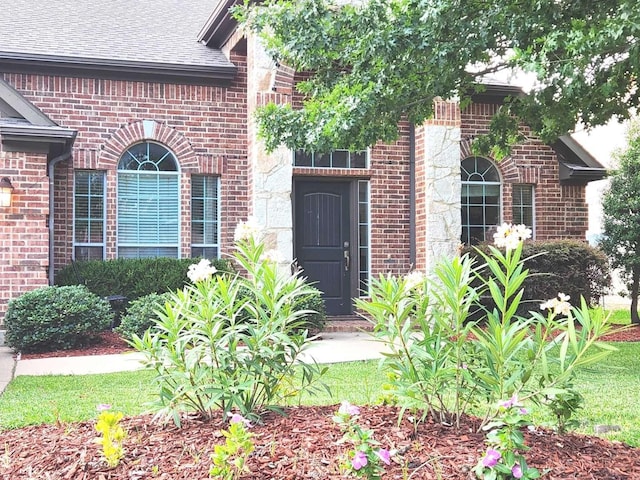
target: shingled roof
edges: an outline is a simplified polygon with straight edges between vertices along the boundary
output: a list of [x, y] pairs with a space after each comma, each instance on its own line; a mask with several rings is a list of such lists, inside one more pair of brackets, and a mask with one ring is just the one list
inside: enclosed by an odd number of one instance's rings
[[228, 80], [235, 74], [235, 67], [221, 51], [198, 42], [198, 34], [216, 6], [216, 0], [9, 0], [3, 3], [0, 19], [0, 71], [46, 70], [51, 71], [75, 69], [82, 74], [93, 71], [115, 75], [136, 74], [161, 77], [165, 75], [213, 81]]

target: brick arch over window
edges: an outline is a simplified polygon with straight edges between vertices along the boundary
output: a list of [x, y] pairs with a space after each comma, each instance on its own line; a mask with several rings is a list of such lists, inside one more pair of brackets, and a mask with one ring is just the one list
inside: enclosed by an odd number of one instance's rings
[[[503, 160], [498, 161], [491, 159], [498, 168], [505, 183], [520, 183], [524, 180], [521, 177], [521, 170], [516, 163], [515, 158], [511, 155], [507, 155]], [[471, 139], [463, 139], [460, 143], [460, 150], [461, 154], [460, 159], [461, 161], [466, 158], [475, 156], [471, 148]]]
[[118, 129], [104, 144], [98, 159], [98, 169], [108, 170], [117, 168], [118, 162], [123, 152], [133, 144], [142, 141], [154, 141], [166, 145], [175, 155], [178, 160], [182, 172], [196, 173], [199, 169], [199, 163], [198, 158], [191, 144], [184, 135], [166, 124], [150, 120], [143, 120], [136, 122], [130, 123]]

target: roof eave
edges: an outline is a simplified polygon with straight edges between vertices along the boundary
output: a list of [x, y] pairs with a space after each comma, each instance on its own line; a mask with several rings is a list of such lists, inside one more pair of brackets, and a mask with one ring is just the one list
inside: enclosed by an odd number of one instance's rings
[[595, 167], [585, 167], [578, 165], [574, 165], [563, 162], [560, 162], [559, 177], [562, 184], [577, 184], [582, 185], [592, 181], [603, 180], [607, 175], [607, 170], [603, 167], [599, 168]]
[[480, 103], [488, 102], [489, 103], [502, 103], [506, 97], [517, 97], [525, 95], [525, 93], [521, 87], [506, 84], [492, 83], [490, 81], [486, 83], [478, 82], [477, 85], [481, 86], [481, 91], [472, 93], [471, 98], [473, 102]]
[[237, 67], [231, 63], [224, 65], [204, 65], [161, 63], [113, 59], [105, 59], [10, 52], [0, 52], [0, 71], [11, 71], [56, 74], [71, 74], [75, 76], [105, 77], [132, 80], [163, 82], [179, 82], [212, 84], [231, 81], [236, 76]]
[[556, 143], [560, 142], [577, 155], [577, 156], [587, 167], [600, 168], [604, 168], [604, 166], [599, 162], [577, 141], [569, 135], [564, 135], [560, 137]]
[[0, 140], [3, 142], [32, 142], [54, 144], [65, 144], [72, 143], [75, 139], [77, 132], [74, 130], [56, 126], [45, 126], [25, 124], [15, 124], [17, 123], [6, 124], [0, 123]]
[[220, 0], [198, 34], [197, 40], [207, 46], [214, 48], [221, 48], [229, 39], [238, 26], [238, 22], [232, 15], [230, 10], [233, 6], [243, 4], [242, 0]]

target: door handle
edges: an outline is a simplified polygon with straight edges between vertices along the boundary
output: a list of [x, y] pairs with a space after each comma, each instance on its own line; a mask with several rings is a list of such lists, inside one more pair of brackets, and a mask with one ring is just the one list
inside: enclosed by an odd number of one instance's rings
[[344, 250], [343, 254], [344, 256], [344, 265], [345, 271], [348, 271], [350, 267], [350, 255], [348, 250]]

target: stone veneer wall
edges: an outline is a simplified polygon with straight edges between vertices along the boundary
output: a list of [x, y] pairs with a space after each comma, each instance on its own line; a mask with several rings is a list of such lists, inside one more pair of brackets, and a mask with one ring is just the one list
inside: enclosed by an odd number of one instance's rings
[[418, 254], [416, 268], [430, 272], [439, 260], [456, 254], [459, 246], [461, 231], [460, 198], [461, 193], [460, 178], [460, 114], [457, 104], [453, 102], [437, 101], [434, 117], [418, 128], [420, 135], [416, 135], [419, 146], [417, 150], [416, 161], [420, 166], [420, 176], [416, 195], [420, 200], [420, 207], [418, 227], [420, 234], [417, 246]]
[[[293, 258], [292, 175], [292, 152], [282, 147], [273, 152], [266, 152], [264, 145], [257, 137], [257, 127], [254, 115], [257, 107], [273, 102], [281, 104], [288, 103], [291, 99], [291, 85], [286, 86], [287, 77], [266, 53], [256, 37], [251, 34], [247, 40], [248, 76], [247, 87], [248, 109], [248, 155], [250, 172], [249, 181], [251, 185], [249, 189], [249, 211], [265, 227], [267, 248], [278, 250], [283, 269], [288, 271]], [[291, 74], [290, 81], [294, 80]]]

